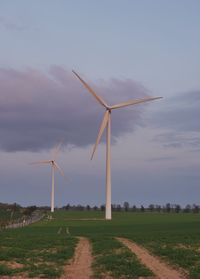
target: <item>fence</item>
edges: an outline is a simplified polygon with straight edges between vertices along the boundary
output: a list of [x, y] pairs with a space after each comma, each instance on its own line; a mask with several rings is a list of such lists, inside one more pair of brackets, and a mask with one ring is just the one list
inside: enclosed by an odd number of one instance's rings
[[16, 223], [9, 224], [4, 227], [4, 229], [17, 228], [24, 227], [39, 221], [43, 218], [44, 218], [45, 215], [43, 214], [39, 215], [36, 215], [26, 219], [23, 219], [21, 222], [21, 219], [19, 223], [19, 221]]

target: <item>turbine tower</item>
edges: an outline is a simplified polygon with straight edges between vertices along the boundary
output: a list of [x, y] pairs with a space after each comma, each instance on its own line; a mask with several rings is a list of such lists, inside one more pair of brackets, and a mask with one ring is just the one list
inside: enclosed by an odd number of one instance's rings
[[151, 101], [162, 98], [163, 97], [144, 97], [146, 98], [132, 100], [111, 106], [110, 106], [99, 96], [98, 96], [92, 88], [74, 71], [72, 71], [81, 82], [87, 89], [95, 98], [105, 109], [106, 110], [104, 114], [103, 118], [95, 144], [93, 150], [91, 158], [92, 159], [102, 136], [104, 129], [107, 128], [106, 139], [106, 202], [105, 219], [107, 220], [111, 220], [112, 218], [111, 205], [111, 110], [116, 109], [132, 105], [134, 105], [146, 102]]
[[55, 189], [55, 179], [54, 175], [56, 170], [59, 171], [62, 176], [64, 176], [63, 170], [62, 170], [56, 162], [55, 160], [57, 156], [61, 146], [61, 142], [60, 144], [58, 144], [54, 150], [52, 158], [54, 159], [49, 160], [39, 161], [31, 163], [32, 164], [50, 164], [51, 166], [52, 185], [51, 190], [51, 212], [54, 212], [54, 205]]

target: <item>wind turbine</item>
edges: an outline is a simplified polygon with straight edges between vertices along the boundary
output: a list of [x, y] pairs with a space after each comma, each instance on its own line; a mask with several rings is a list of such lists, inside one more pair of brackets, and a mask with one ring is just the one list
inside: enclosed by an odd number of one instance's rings
[[54, 195], [55, 190], [54, 175], [56, 170], [59, 171], [62, 176], [64, 176], [64, 175], [63, 171], [55, 161], [61, 146], [61, 143], [56, 146], [57, 147], [53, 150], [53, 154], [52, 158], [54, 159], [49, 160], [39, 161], [31, 163], [32, 164], [50, 164], [51, 166], [52, 181], [51, 196], [51, 212], [54, 212], [54, 199], [55, 193]]
[[106, 143], [106, 203], [105, 218], [106, 220], [110, 220], [112, 219], [111, 206], [111, 110], [116, 109], [132, 105], [134, 105], [146, 102], [151, 101], [162, 98], [163, 97], [147, 97], [140, 99], [131, 100], [111, 106], [108, 105], [102, 98], [103, 97], [98, 96], [95, 92], [74, 70], [72, 71], [81, 82], [87, 89], [95, 98], [105, 109], [106, 110], [104, 114], [102, 122], [100, 126], [99, 132], [93, 150], [91, 158], [92, 159], [102, 136], [104, 130], [107, 126]]

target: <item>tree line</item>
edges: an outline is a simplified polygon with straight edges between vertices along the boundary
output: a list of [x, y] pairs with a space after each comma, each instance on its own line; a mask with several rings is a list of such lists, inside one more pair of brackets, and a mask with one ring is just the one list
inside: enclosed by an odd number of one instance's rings
[[[123, 212], [121, 211], [128, 212], [147, 212], [168, 213], [199, 213], [200, 211], [200, 206], [195, 204], [190, 205], [190, 204], [185, 205], [187, 206], [182, 206], [178, 204], [172, 204], [168, 203], [164, 205], [151, 204], [148, 206], [142, 206], [144, 205], [138, 206], [134, 205], [130, 205], [129, 202], [125, 202], [122, 204], [113, 204], [111, 205], [112, 209], [112, 211], [117, 212]], [[72, 205], [68, 204], [64, 206], [60, 209], [75, 211], [105, 211], [105, 205], [98, 206], [94, 206], [86, 205], [87, 206], [81, 205]]]
[[[187, 204], [186, 206], [182, 206], [178, 204], [166, 203], [165, 205], [151, 204], [147, 206], [142, 205], [138, 206], [136, 205], [132, 205], [126, 201], [122, 204], [112, 204], [112, 211], [121, 212], [146, 212], [169, 213], [200, 213], [200, 206], [196, 204]], [[4, 212], [7, 212], [7, 219], [14, 219], [15, 215], [17, 217], [26, 216], [30, 216], [37, 210], [41, 210], [45, 212], [51, 211], [49, 206], [37, 206], [35, 205], [24, 207], [16, 203], [10, 204], [4, 203], [0, 203], [0, 219], [3, 219], [5, 215]], [[105, 211], [105, 204], [99, 206], [95, 205], [94, 206], [88, 205], [82, 205], [80, 204], [76, 205], [72, 205], [68, 203], [64, 206], [60, 207], [56, 207], [55, 210], [59, 210], [82, 211]]]

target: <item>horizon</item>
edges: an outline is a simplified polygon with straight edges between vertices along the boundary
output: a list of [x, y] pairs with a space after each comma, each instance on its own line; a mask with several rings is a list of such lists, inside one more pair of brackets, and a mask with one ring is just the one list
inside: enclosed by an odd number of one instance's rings
[[[200, 209], [200, 203], [198, 204], [192, 203], [194, 204], [176, 204], [168, 202], [165, 204], [161, 204], [157, 203], [153, 204], [146, 204], [142, 203], [138, 204], [133, 204], [128, 202], [128, 204], [130, 210], [134, 207], [136, 207], [136, 209], [140, 209], [142, 207], [146, 208], [144, 209], [148, 209], [152, 206], [154, 206], [154, 210], [156, 211], [157, 207], [161, 207], [161, 209], [166, 209], [167, 206], [170, 206], [171, 209], [175, 209], [176, 206], [180, 206], [181, 209], [184, 209], [188, 207], [189, 205], [191, 208], [191, 209], [196, 206]], [[101, 207], [104, 207], [104, 210], [102, 211], [105, 211], [105, 204], [73, 204], [68, 203], [58, 206], [55, 205], [55, 210], [59, 210], [65, 208], [63, 207], [69, 206], [73, 208], [82, 207], [85, 209], [86, 209], [88, 205], [91, 209], [95, 209], [93, 208], [96, 207], [101, 210]], [[46, 204], [47, 205], [42, 204], [44, 205], [31, 204], [27, 205], [19, 204], [15, 202], [11, 203], [6, 203], [0, 202], [0, 206], [3, 205], [5, 205], [10, 206], [15, 205], [19, 206], [23, 208], [35, 206], [38, 208], [47, 208], [51, 209], [51, 206]], [[117, 206], [120, 206], [122, 210], [126, 206], [123, 204], [127, 203], [127, 201], [124, 201], [124, 202], [117, 204], [112, 204], [112, 208], [116, 209], [113, 211], [117, 211]]]

